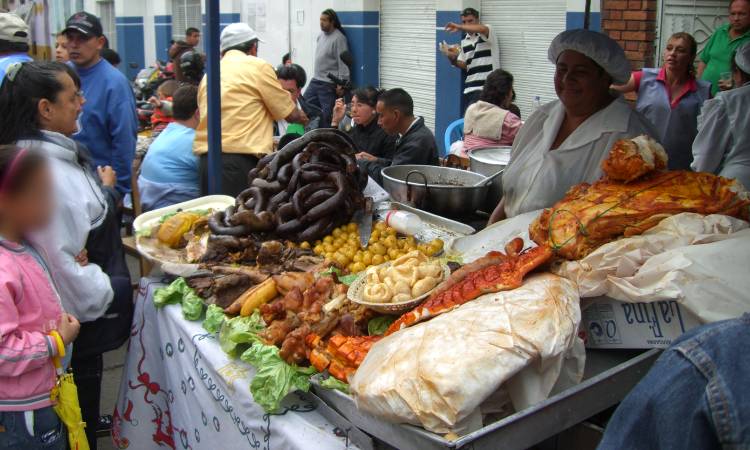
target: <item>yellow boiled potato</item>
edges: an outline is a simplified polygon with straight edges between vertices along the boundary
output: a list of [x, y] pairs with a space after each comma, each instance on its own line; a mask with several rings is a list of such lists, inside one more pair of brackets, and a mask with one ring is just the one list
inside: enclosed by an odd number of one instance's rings
[[322, 245], [316, 245], [313, 250], [314, 254], [319, 255], [323, 254], [325, 251], [325, 250]]
[[397, 248], [398, 246], [398, 241], [395, 235], [389, 235], [381, 242], [388, 248]]
[[387, 227], [385, 231], [385, 234], [389, 236], [396, 236], [397, 234], [396, 230], [394, 228], [388, 227]]
[[349, 270], [353, 273], [358, 273], [363, 271], [366, 269], [365, 265], [361, 262], [356, 262], [351, 264], [351, 269]]
[[370, 246], [370, 251], [375, 254], [378, 255], [385, 255], [387, 251], [386, 247], [382, 244], [378, 242], [376, 242]]
[[356, 251], [357, 250], [352, 247], [348, 246], [343, 248], [343, 252], [342, 252], [348, 259], [353, 260], [354, 256], [356, 255]]
[[335, 251], [336, 249], [336, 247], [331, 243], [325, 243], [324, 245], [323, 243], [323, 248], [326, 253], [331, 253]]
[[372, 263], [373, 265], [377, 265], [381, 264], [386, 261], [385, 260], [382, 254], [374, 254], [372, 257]]
[[387, 253], [387, 254], [391, 260], [393, 260], [397, 259], [400, 255], [400, 253], [398, 249], [396, 248], [390, 248]]
[[354, 263], [358, 262], [362, 262], [363, 260], [363, 254], [365, 253], [360, 250], [355, 253], [352, 259]]
[[347, 224], [346, 228], [348, 232], [357, 232], [358, 230], [358, 226], [357, 224], [352, 222], [352, 223]]
[[365, 251], [362, 256], [362, 261], [365, 266], [369, 266], [373, 264], [373, 254], [369, 251]]
[[332, 232], [332, 236], [335, 238], [337, 238], [341, 237], [342, 233], [342, 230], [339, 228], [335, 228]]
[[381, 234], [379, 230], [374, 230], [373, 232], [372, 230], [370, 237], [370, 241], [374, 242], [378, 240], [379, 239]]
[[339, 252], [337, 252], [333, 255], [333, 259], [340, 267], [344, 267], [348, 266], [349, 262], [350, 262], [348, 258], [343, 254]]
[[310, 249], [311, 247], [310, 243], [306, 241], [304, 241], [300, 244], [300, 248], [303, 249]]
[[331, 235], [330, 235], [323, 237], [323, 243], [327, 243], [329, 244], [333, 243], [334, 239]]
[[374, 229], [380, 231], [385, 230], [387, 227], [385, 223], [385, 222], [380, 221], [375, 224]]

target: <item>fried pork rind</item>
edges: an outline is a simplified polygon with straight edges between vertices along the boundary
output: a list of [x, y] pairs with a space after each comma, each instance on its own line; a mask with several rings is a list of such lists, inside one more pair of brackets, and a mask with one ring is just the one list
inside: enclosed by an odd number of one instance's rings
[[629, 183], [653, 171], [665, 170], [667, 166], [667, 155], [663, 147], [653, 139], [645, 135], [642, 135], [632, 139], [625, 139], [617, 141], [612, 148], [608, 157], [602, 163], [602, 167], [607, 179], [624, 183]]

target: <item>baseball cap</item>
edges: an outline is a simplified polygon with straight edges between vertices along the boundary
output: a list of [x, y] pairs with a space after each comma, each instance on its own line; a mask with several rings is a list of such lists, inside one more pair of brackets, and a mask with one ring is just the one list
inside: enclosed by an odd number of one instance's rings
[[29, 28], [25, 21], [18, 16], [12, 13], [0, 13], [0, 40], [15, 43], [28, 43], [29, 33]]
[[245, 23], [232, 23], [224, 28], [220, 36], [220, 49], [222, 52], [229, 48], [233, 47], [237, 45], [257, 39], [259, 42], [265, 42], [258, 37], [256, 32], [248, 25]]
[[83, 11], [82, 12], [78, 12], [73, 15], [67, 20], [65, 28], [62, 32], [64, 34], [70, 31], [77, 31], [89, 37], [98, 37], [103, 36], [103, 29], [99, 18], [93, 14]]

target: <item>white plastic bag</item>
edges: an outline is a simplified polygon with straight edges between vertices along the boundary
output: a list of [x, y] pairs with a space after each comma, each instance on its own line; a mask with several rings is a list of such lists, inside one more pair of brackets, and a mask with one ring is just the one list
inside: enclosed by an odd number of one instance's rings
[[[394, 422], [404, 422], [422, 426], [427, 430], [438, 433], [464, 433], [476, 426], [476, 414], [472, 415], [482, 402], [496, 392], [501, 385], [525, 368], [524, 375], [532, 384], [537, 398], [531, 399], [522, 382], [517, 398], [527, 402], [541, 400], [548, 396], [558, 379], [565, 355], [572, 349], [578, 340], [576, 333], [580, 320], [579, 300], [575, 284], [552, 274], [533, 275], [518, 289], [483, 296], [452, 311], [388, 336], [374, 345], [350, 382], [350, 388], [359, 409]], [[508, 390], [517, 410], [513, 389]]]
[[750, 277], [747, 272], [750, 265], [750, 226], [747, 222], [724, 215], [702, 215], [690, 213], [683, 213], [665, 219], [655, 227], [638, 236], [622, 239], [603, 245], [581, 260], [564, 262], [554, 272], [577, 283], [581, 298], [606, 296], [625, 302], [652, 302], [664, 300], [676, 300], [705, 323], [736, 317], [750, 310]]

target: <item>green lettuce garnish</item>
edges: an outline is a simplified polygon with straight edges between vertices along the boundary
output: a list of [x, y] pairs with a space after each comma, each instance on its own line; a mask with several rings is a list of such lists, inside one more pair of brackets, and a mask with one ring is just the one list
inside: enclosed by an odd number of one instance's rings
[[391, 324], [397, 319], [397, 316], [384, 315], [371, 319], [368, 323], [368, 333], [370, 336], [379, 335], [383, 335]]
[[188, 320], [194, 321], [199, 319], [203, 313], [204, 305], [201, 298], [197, 295], [193, 289], [188, 286], [184, 278], [180, 277], [175, 280], [168, 286], [157, 289], [154, 294], [153, 300], [156, 307], [160, 308], [170, 304], [181, 303], [184, 318]]
[[224, 320], [219, 331], [219, 342], [222, 350], [232, 358], [238, 358], [251, 344], [261, 341], [257, 334], [265, 328], [265, 324], [257, 309], [251, 316], [244, 317], [240, 316]]
[[223, 309], [215, 304], [210, 304], [207, 309], [205, 318], [202, 324], [203, 328], [207, 331], [211, 333], [215, 333], [219, 331], [225, 319], [225, 315]]
[[309, 377], [316, 372], [314, 367], [304, 368], [288, 364], [280, 357], [278, 348], [273, 345], [268, 345], [260, 342], [256, 342], [240, 356], [242, 360], [254, 366], [257, 371], [250, 385], [250, 390], [254, 400], [267, 412], [273, 412], [278, 410], [280, 403], [289, 392], [298, 389], [305, 392], [309, 391], [310, 385]]
[[329, 375], [329, 377], [325, 379], [320, 381], [320, 386], [327, 389], [334, 390], [338, 390], [343, 392], [349, 395], [349, 386], [348, 384], [333, 377]]

